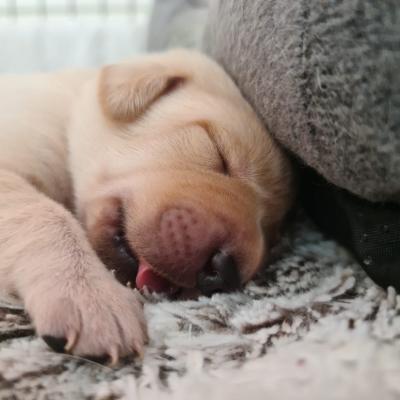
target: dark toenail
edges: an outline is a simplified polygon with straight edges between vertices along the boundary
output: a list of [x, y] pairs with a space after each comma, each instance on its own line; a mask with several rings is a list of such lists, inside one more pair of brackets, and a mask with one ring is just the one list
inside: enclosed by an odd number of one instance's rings
[[198, 274], [197, 286], [201, 293], [207, 296], [220, 292], [230, 292], [239, 289], [241, 285], [239, 273], [236, 262], [233, 256], [225, 252], [220, 251], [215, 253], [206, 267]]
[[64, 353], [65, 351], [65, 346], [67, 342], [66, 338], [60, 337], [56, 337], [49, 335], [45, 335], [41, 337], [49, 347], [56, 352], [60, 353]]
[[95, 356], [88, 355], [84, 355], [80, 357], [90, 361], [101, 364], [106, 364], [110, 362], [110, 359], [109, 355]]

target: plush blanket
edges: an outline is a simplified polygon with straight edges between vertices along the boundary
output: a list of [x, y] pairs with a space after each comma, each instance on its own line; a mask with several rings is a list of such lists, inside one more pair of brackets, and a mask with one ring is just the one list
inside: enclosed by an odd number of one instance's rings
[[374, 285], [343, 249], [323, 237], [308, 222], [300, 219], [276, 252], [272, 263], [264, 269], [256, 280], [248, 284], [243, 292], [200, 299], [196, 301], [170, 302], [148, 295], [145, 306], [151, 341], [143, 360], [127, 359], [117, 368], [110, 368], [72, 356], [52, 353], [42, 341], [34, 336], [29, 320], [21, 309], [2, 304], [0, 308], [0, 399], [158, 399], [252, 399], [372, 399], [394, 399], [400, 397], [400, 298], [391, 288], [386, 292]]

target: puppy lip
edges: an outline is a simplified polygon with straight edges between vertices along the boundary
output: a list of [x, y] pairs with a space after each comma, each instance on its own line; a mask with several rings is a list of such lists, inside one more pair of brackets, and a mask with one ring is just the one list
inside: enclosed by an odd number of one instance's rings
[[[164, 287], [168, 290], [152, 290], [155, 291], [173, 294], [177, 292], [182, 287], [179, 283], [175, 282], [166, 274], [158, 270], [157, 267], [151, 264], [141, 255], [137, 252], [127, 238], [125, 230], [124, 217], [123, 209], [119, 211], [120, 216], [117, 224], [118, 228], [114, 232], [113, 236], [110, 238], [112, 247], [117, 254], [116, 260], [112, 264], [112, 266], [107, 267], [122, 285], [132, 289], [138, 286], [136, 283], [141, 267], [146, 265], [147, 269], [147, 278], [153, 274], [153, 282], [158, 283], [160, 287]], [[157, 277], [160, 277], [159, 282], [157, 282]]]
[[106, 266], [118, 281], [123, 285], [129, 287], [134, 287], [135, 282], [138, 270], [139, 260], [137, 255], [133, 250], [126, 238], [123, 222], [123, 215], [120, 211], [120, 217], [118, 221], [117, 228], [116, 227], [113, 234], [110, 238], [110, 245], [112, 249], [113, 257], [111, 257], [111, 265]]

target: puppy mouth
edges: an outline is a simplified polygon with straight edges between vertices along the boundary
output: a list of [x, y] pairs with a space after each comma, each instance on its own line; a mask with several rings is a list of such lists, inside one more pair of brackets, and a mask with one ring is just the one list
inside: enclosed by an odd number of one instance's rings
[[116, 279], [123, 285], [130, 288], [136, 288], [142, 291], [146, 288], [153, 292], [159, 292], [173, 294], [179, 290], [179, 287], [155, 270], [155, 268], [143, 257], [135, 253], [134, 251], [128, 242], [123, 228], [120, 228], [114, 235], [112, 239], [112, 244], [116, 253], [116, 259], [110, 269]]
[[237, 260], [237, 255], [228, 250], [221, 248], [217, 248], [198, 272], [192, 283], [188, 285], [187, 280], [177, 281], [179, 277], [176, 273], [171, 277], [165, 271], [157, 269], [157, 265], [152, 265], [144, 254], [138, 254], [132, 246], [126, 235], [123, 210], [120, 208], [119, 217], [109, 228], [106, 235], [101, 235], [101, 240], [95, 242], [98, 255], [117, 280], [126, 287], [146, 292], [146, 287], [149, 292], [163, 293], [173, 298], [195, 298], [199, 293], [208, 296], [218, 292], [230, 292], [240, 289], [242, 282], [240, 271]]

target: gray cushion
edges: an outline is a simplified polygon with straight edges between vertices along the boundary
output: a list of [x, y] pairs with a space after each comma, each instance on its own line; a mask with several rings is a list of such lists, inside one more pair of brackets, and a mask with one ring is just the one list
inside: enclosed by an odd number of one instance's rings
[[371, 200], [400, 200], [400, 2], [396, 0], [312, 0], [304, 1], [282, 0], [213, 0], [205, 40], [205, 49], [223, 64], [260, 115], [271, 132], [280, 142], [334, 184]]

